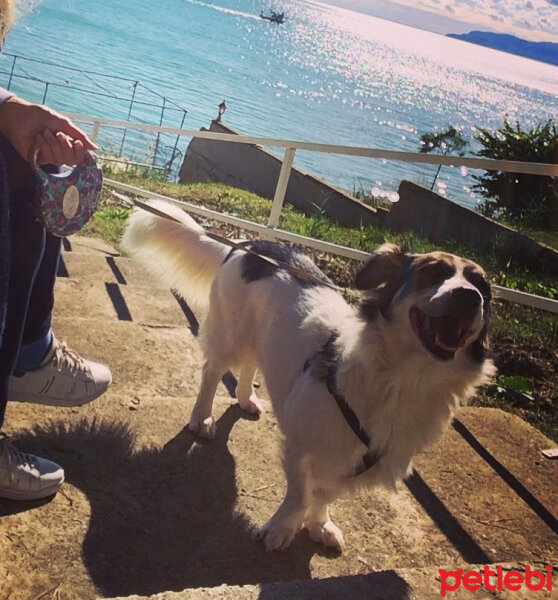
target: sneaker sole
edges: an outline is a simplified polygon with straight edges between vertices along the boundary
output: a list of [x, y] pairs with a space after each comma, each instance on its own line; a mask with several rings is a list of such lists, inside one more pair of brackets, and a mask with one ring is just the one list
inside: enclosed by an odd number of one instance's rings
[[35, 491], [36, 492], [23, 491], [17, 492], [19, 491], [12, 490], [0, 489], [0, 498], [5, 499], [19, 501], [29, 501], [42, 499], [56, 494], [64, 481], [64, 478], [60, 482], [50, 487]]
[[19, 392], [15, 391], [9, 393], [9, 401], [15, 402], [39, 404], [44, 405], [69, 408], [82, 406], [91, 402], [105, 393], [112, 383], [112, 377], [106, 386], [107, 387], [93, 395], [76, 400], [61, 398], [55, 398], [47, 396], [33, 396], [26, 392]]

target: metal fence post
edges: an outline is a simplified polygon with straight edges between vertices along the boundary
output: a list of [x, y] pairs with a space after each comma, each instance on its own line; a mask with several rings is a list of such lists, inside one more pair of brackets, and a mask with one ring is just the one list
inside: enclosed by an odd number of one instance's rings
[[[157, 134], [154, 152], [153, 157], [152, 164], [154, 167], [156, 163], [158, 150], [161, 136], [160, 132], [157, 133]], [[166, 106], [166, 97], [163, 97], [163, 103], [160, 116], [159, 125], [161, 127], [163, 123], [165, 110]]]
[[13, 55], [13, 60], [9, 78], [7, 86], [8, 91], [9, 90], [11, 85], [12, 80], [14, 73], [16, 61], [18, 57], [16, 54], [14, 57]]
[[48, 93], [49, 86], [49, 82], [45, 82], [45, 89], [42, 101], [43, 106], [46, 102], [46, 98]]
[[267, 226], [271, 228], [277, 227], [281, 213], [288, 183], [292, 167], [296, 149], [292, 147], [287, 147], [285, 153], [282, 164], [274, 197], [270, 215]]
[[[172, 169], [172, 165], [174, 160], [178, 153], [178, 146], [180, 139], [180, 134], [177, 134], [170, 159], [167, 163], [165, 168], [167, 178]], [[179, 130], [182, 129], [185, 121], [186, 115], [187, 114], [185, 110], [183, 110], [182, 118]]]
[[92, 131], [91, 135], [91, 139], [96, 145], [97, 141], [99, 131], [100, 123], [100, 122], [96, 120], [93, 123]]
[[[133, 90], [131, 98], [127, 117], [127, 121], [131, 120], [130, 119], [134, 103], [137, 87], [140, 81], [136, 81], [133, 85]], [[120, 150], [118, 156], [121, 158], [126, 138], [127, 130], [125, 127], [121, 143]]]

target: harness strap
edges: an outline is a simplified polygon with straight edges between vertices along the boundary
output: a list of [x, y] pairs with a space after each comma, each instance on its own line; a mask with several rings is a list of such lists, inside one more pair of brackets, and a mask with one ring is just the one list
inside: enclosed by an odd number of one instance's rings
[[343, 416], [355, 434], [366, 447], [370, 446], [371, 441], [369, 436], [360, 423], [357, 415], [349, 405], [337, 385], [337, 365], [338, 359], [337, 352], [334, 345], [338, 338], [338, 334], [334, 333], [326, 343], [320, 353], [323, 353], [325, 360], [327, 361], [326, 384], [328, 390], [335, 400]]
[[[316, 355], [326, 367], [325, 376], [325, 382], [329, 392], [335, 400], [341, 413], [354, 433], [368, 450], [363, 456], [360, 463], [356, 468], [353, 476], [360, 475], [371, 468], [385, 455], [385, 451], [381, 451], [370, 448], [371, 441], [370, 437], [366, 431], [362, 426], [357, 415], [347, 402], [337, 385], [337, 369], [339, 356], [335, 346], [335, 343], [340, 335], [334, 332], [328, 340]], [[310, 366], [313, 359], [309, 359], [305, 364], [304, 368], [305, 372]]]

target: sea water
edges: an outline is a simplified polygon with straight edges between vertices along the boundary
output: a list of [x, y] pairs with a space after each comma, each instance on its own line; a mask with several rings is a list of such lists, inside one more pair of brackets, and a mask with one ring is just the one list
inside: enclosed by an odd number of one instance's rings
[[[251, 0], [158, 0], [153, 2], [134, 0], [43, 0], [17, 22], [6, 42], [0, 61], [0, 85], [6, 85], [11, 72], [11, 88], [31, 101], [45, 101], [58, 110], [117, 119], [132, 119], [159, 125], [164, 99], [166, 125], [194, 130], [209, 125], [223, 99], [228, 109], [222, 120], [246, 135], [417, 152], [422, 133], [444, 130], [453, 124], [469, 142], [468, 154], [480, 148], [474, 137], [480, 126], [496, 130], [506, 119], [527, 129], [558, 115], [558, 67], [492, 50], [447, 37], [308, 0], [284, 1], [271, 5]], [[394, 190], [403, 178], [430, 186], [436, 166], [298, 151], [295, 164], [349, 191]], [[437, 189], [457, 202], [472, 206], [479, 200], [471, 189], [473, 172], [460, 167], [457, 158], [455, 167], [442, 167]], [[284, 11], [288, 18], [282, 26], [260, 19], [260, 10]], [[141, 143], [128, 138], [124, 152], [141, 157]], [[188, 140], [182, 139], [176, 150], [183, 153]], [[184, 122], [181, 113], [177, 107], [188, 109]], [[26, 58], [15, 61], [5, 53]], [[138, 102], [130, 107], [131, 93]]]

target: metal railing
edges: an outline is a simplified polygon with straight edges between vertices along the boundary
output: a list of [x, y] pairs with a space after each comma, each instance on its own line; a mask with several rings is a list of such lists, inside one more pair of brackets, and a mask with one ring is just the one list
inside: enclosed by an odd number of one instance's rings
[[[299, 149], [380, 159], [448, 165], [458, 164], [471, 168], [558, 177], [558, 165], [515, 161], [485, 159], [470, 157], [456, 157], [396, 151], [363, 147], [333, 145], [299, 141], [267, 138], [205, 131], [179, 129], [118, 121], [88, 115], [68, 114], [75, 122], [92, 124], [91, 138], [95, 141], [101, 126], [149, 130], [181, 136], [263, 146], [286, 148], [267, 224], [263, 225], [164, 196], [133, 186], [110, 179], [104, 180], [110, 185], [123, 191], [147, 198], [161, 198], [178, 205], [195, 214], [225, 222], [256, 232], [265, 237], [285, 240], [348, 258], [363, 261], [369, 257], [368, 253], [343, 246], [295, 234], [278, 228], [279, 219], [282, 211], [287, 187], [296, 150]], [[558, 314], [558, 301], [499, 286], [493, 286], [496, 296], [504, 300]]]
[[[17, 91], [17, 83], [26, 88], [26, 98], [44, 104], [48, 101], [51, 106], [62, 106], [65, 111], [72, 110], [72, 103], [79, 100], [80, 106], [86, 106], [88, 110], [105, 110], [109, 99], [111, 114], [126, 116], [125, 126], [120, 129], [119, 133], [112, 136], [114, 161], [118, 162], [119, 158], [125, 154], [125, 144], [134, 145], [138, 143], [138, 139], [130, 139], [128, 135], [130, 121], [134, 120], [144, 124], [159, 125], [179, 124], [179, 129], [184, 126], [187, 110], [174, 100], [160, 93], [144, 82], [136, 79], [87, 70], [33, 58], [3, 52], [0, 56], [0, 75], [4, 76], [3, 86], [7, 89]], [[178, 147], [179, 136], [175, 137], [168, 145], [163, 144], [160, 132], [149, 129], [151, 149], [145, 153], [145, 159], [153, 168], [164, 169], [167, 173], [172, 170], [173, 162], [180, 154]], [[39, 76], [29, 73], [29, 68], [43, 74]]]

